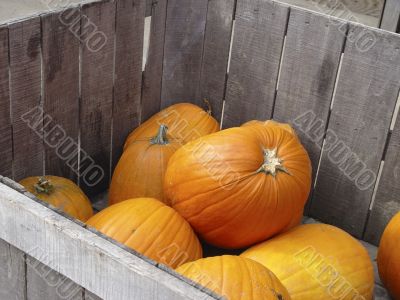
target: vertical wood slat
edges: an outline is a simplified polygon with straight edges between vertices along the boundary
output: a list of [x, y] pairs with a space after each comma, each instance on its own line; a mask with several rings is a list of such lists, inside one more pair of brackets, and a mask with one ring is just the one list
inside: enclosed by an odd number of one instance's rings
[[345, 39], [347, 25], [345, 21], [334, 20], [324, 15], [317, 15], [311, 12], [292, 8], [289, 21], [278, 90], [274, 110], [273, 118], [279, 121], [292, 124], [309, 154], [312, 164], [314, 178], [317, 170], [327, 121], [341, 55]]
[[400, 211], [400, 200], [398, 195], [400, 194], [400, 113], [397, 118], [397, 121], [389, 142], [385, 158], [385, 161], [375, 199], [369, 218], [364, 238], [367, 241], [373, 244], [378, 245], [385, 228], [393, 216]]
[[164, 53], [163, 76], [162, 85], [161, 108], [164, 108], [173, 104], [181, 102], [191, 102], [202, 106], [203, 104], [200, 98], [199, 89], [199, 85], [201, 74], [201, 69], [204, 39], [207, 14], [208, 0], [186, 0], [184, 6], [180, 0], [168, 0]]
[[11, 101], [12, 121], [13, 129], [14, 177], [17, 181], [29, 176], [39, 175], [43, 175], [43, 142], [42, 137], [36, 134], [21, 117], [24, 115], [35, 125], [36, 130], [42, 130], [40, 109], [42, 108], [41, 100], [41, 29], [40, 18], [36, 17], [9, 25], [10, 78], [11, 84]]
[[141, 117], [142, 123], [160, 110], [161, 90], [163, 67], [165, 33], [165, 26], [167, 11], [167, 0], [158, 0], [152, 7], [152, 12], [150, 34], [149, 49], [148, 56], [143, 77], [143, 89], [142, 94]]
[[377, 173], [380, 165], [391, 120], [400, 87], [400, 67], [398, 63], [400, 59], [400, 41], [397, 35], [377, 30], [367, 30], [361, 26], [351, 24], [349, 32], [341, 72], [339, 78], [321, 161], [316, 187], [311, 207], [311, 215], [317, 217], [322, 221], [339, 226], [359, 238], [361, 237], [365, 226]]
[[23, 252], [4, 241], [5, 240], [0, 239], [0, 299], [13, 299], [24, 300], [26, 299], [25, 290], [26, 279], [25, 274], [25, 255]]
[[[113, 90], [114, 48], [115, 16], [115, 1], [104, 1], [82, 5], [81, 32], [82, 48], [81, 69], [82, 77], [81, 81], [80, 130], [81, 152], [80, 165], [81, 177], [80, 184], [84, 191], [92, 195], [97, 194], [107, 189], [109, 183], [110, 171], [111, 133]], [[103, 173], [101, 181], [92, 186], [93, 182], [89, 182], [84, 169], [86, 165], [85, 161], [93, 161], [102, 168]], [[86, 153], [86, 158], [81, 154]]]
[[84, 296], [84, 300], [101, 300], [103, 299], [94, 294], [86, 290]]
[[396, 32], [398, 29], [400, 25], [400, 1], [396, 0], [386, 0], [385, 6], [384, 9], [380, 26], [380, 28], [394, 32]]
[[0, 157], [2, 157], [0, 164], [0, 174], [8, 177], [12, 177], [12, 131], [10, 115], [10, 93], [9, 88], [8, 43], [8, 27], [0, 27]]
[[223, 124], [225, 128], [239, 125], [246, 121], [253, 119], [259, 119], [264, 120], [270, 118], [272, 114], [283, 43], [286, 29], [289, 7], [270, 1], [238, 0], [237, 5], [235, 31], [227, 88]]
[[146, 17], [151, 16], [152, 16], [153, 5], [157, 6], [159, 1], [157, 1], [153, 3], [153, 0], [145, 0], [146, 2], [146, 10], [145, 15]]
[[126, 138], [131, 131], [139, 125], [140, 117], [140, 108], [142, 80], [143, 42], [144, 31], [145, 1], [141, 0], [119, 0], [117, 3], [115, 64], [114, 102], [113, 105], [113, 125], [112, 164], [114, 168], [122, 152], [122, 148]]
[[[47, 14], [41, 17], [42, 21], [43, 81], [43, 88], [44, 92], [43, 97], [45, 118], [43, 122], [45, 149], [45, 174], [60, 176], [76, 181], [78, 172], [70, 168], [67, 164], [69, 157], [76, 157], [78, 153], [79, 121], [79, 40], [67, 22], [79, 22], [80, 12], [79, 8], [73, 8], [60, 13]], [[63, 142], [66, 138], [70, 138], [73, 142], [74, 147], [68, 148], [73, 151], [61, 151], [67, 149]]]

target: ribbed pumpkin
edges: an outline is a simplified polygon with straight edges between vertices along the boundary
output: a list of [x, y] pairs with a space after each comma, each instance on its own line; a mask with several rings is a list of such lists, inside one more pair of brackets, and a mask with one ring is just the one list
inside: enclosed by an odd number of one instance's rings
[[389, 291], [394, 298], [395, 299], [400, 299], [400, 213], [398, 213], [391, 221], [385, 230], [380, 243], [377, 259], [380, 277], [382, 281]]
[[202, 259], [182, 265], [176, 271], [190, 279], [206, 287], [229, 300], [288, 300], [290, 297], [286, 289], [272, 272], [260, 264], [252, 260], [235, 256], [219, 256]]
[[131, 248], [156, 261], [175, 268], [184, 263], [202, 258], [202, 249], [199, 241], [189, 224], [174, 210], [156, 199], [148, 198], [138, 198], [124, 201], [109, 207], [100, 212], [87, 221], [87, 225], [92, 227], [119, 242]]
[[153, 134], [154, 138], [145, 139], [141, 141], [137, 141], [124, 151], [117, 165], [112, 178], [109, 193], [109, 202], [111, 205], [128, 199], [140, 197], [146, 197], [155, 198], [161, 201], [165, 202], [163, 188], [164, 177], [168, 162], [170, 158], [180, 146], [179, 141], [170, 138], [169, 133], [167, 136], [167, 126], [161, 125], [158, 130], [158, 135], [156, 130]]
[[41, 200], [50, 204], [60, 209], [69, 215], [84, 222], [92, 216], [93, 212], [91, 204], [88, 198], [78, 186], [70, 180], [65, 178], [54, 176], [46, 176], [42, 177], [39, 176], [35, 177], [29, 177], [22, 180], [19, 183], [26, 188], [26, 190], [33, 194]]
[[264, 240], [291, 227], [295, 217], [299, 219], [299, 213], [304, 206], [309, 194], [311, 182], [311, 165], [307, 152], [294, 136], [282, 128], [276, 127], [251, 126], [247, 128], [232, 128], [201, 138], [182, 147], [170, 158], [165, 178], [165, 192], [172, 205], [208, 243], [224, 248], [242, 248]]
[[187, 103], [180, 103], [171, 106], [154, 115], [131, 133], [126, 140], [124, 149], [136, 141], [148, 138], [153, 136], [158, 127], [162, 124], [166, 125], [169, 129], [169, 134], [173, 139], [178, 140], [181, 144], [185, 144], [188, 142], [208, 134], [213, 133], [219, 130], [219, 124], [211, 115], [211, 108], [206, 112], [201, 108], [193, 104]]
[[320, 224], [309, 224], [296, 227], [290, 231], [251, 248], [244, 252], [241, 256], [257, 261], [272, 271], [281, 281], [293, 299], [321, 300], [340, 299], [347, 300], [360, 299], [371, 300], [373, 296], [374, 280], [373, 267], [366, 250], [358, 241], [342, 230], [330, 225]]
[[297, 137], [297, 135], [295, 131], [290, 124], [285, 123], [281, 123], [273, 120], [261, 121], [257, 120], [253, 120], [243, 124], [242, 127], [247, 127], [256, 125], [257, 126], [276, 126], [286, 130], [290, 133]]

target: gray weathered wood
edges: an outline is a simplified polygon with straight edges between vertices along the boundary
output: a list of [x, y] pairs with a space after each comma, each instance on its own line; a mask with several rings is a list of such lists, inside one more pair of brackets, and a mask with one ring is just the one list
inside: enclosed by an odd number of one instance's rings
[[146, 17], [151, 16], [152, 16], [152, 9], [153, 5], [157, 5], [159, 1], [147, 0], [146, 1]]
[[367, 29], [359, 25], [351, 24], [333, 106], [326, 140], [323, 152], [314, 195], [311, 208], [311, 215], [318, 217], [321, 221], [336, 225], [344, 229], [359, 238], [363, 235], [376, 178], [383, 154], [384, 148], [400, 86], [400, 50], [400, 36], [387, 32]]
[[180, 102], [191, 102], [196, 104], [203, 105], [199, 92], [199, 85], [201, 74], [201, 69], [204, 39], [207, 13], [208, 0], [186, 0], [184, 6], [180, 0], [169, 0], [168, 5], [166, 25], [162, 87], [161, 108]]
[[88, 291], [85, 291], [84, 298], [86, 300], [101, 300], [103, 299], [94, 294]]
[[393, 216], [400, 211], [400, 199], [398, 195], [400, 194], [400, 116], [398, 116], [396, 124], [391, 136], [388, 146], [385, 161], [375, 199], [369, 218], [364, 238], [368, 242], [378, 245], [385, 228]]
[[380, 28], [391, 31], [395, 32], [399, 29], [400, 23], [400, 1], [396, 0], [386, 0], [386, 1], [381, 21]]
[[41, 29], [40, 18], [36, 17], [22, 22], [11, 24], [9, 27], [9, 36], [11, 96], [11, 106], [13, 127], [14, 179], [19, 180], [30, 175], [43, 175], [43, 142], [42, 137], [36, 134], [34, 130], [29, 127], [27, 123], [22, 120], [21, 116], [36, 108], [40, 108], [36, 118], [31, 118], [35, 124], [36, 131], [42, 129], [40, 112], [41, 106], [41, 59], [40, 55], [41, 49]]
[[165, 26], [167, 10], [167, 0], [157, 0], [152, 7], [152, 12], [150, 34], [149, 48], [147, 60], [144, 73], [143, 74], [143, 84], [141, 112], [141, 122], [145, 121], [160, 110], [161, 90], [163, 67], [165, 33]]
[[200, 82], [200, 91], [201, 99], [207, 99], [210, 103], [212, 107], [212, 114], [217, 120], [221, 120], [227, 72], [227, 68], [230, 48], [233, 22], [233, 17], [235, 5], [235, 0], [215, 0], [209, 2], [208, 6], [207, 19], [204, 44], [203, 57]]
[[2, 157], [0, 164], [0, 174], [4, 176], [12, 177], [12, 135], [10, 113], [10, 101], [9, 80], [8, 37], [8, 27], [0, 27], [0, 157]]
[[265, 120], [271, 117], [275, 98], [276, 86], [289, 9], [285, 6], [269, 0], [264, 1], [238, 0], [237, 7], [234, 39], [229, 73], [223, 122], [223, 127], [237, 126], [248, 120], [255, 119]]
[[[71, 24], [79, 20], [80, 16], [80, 11], [78, 7], [74, 9], [69, 9], [62, 13], [53, 13], [42, 16], [43, 84], [43, 107], [45, 116], [43, 128], [45, 145], [45, 173], [47, 174], [65, 177], [73, 180], [77, 180], [77, 171], [70, 168], [67, 164], [69, 157], [76, 157], [78, 153], [79, 123], [79, 36], [76, 36], [71, 29]], [[75, 143], [76, 147], [71, 147], [69, 151], [57, 151], [57, 149], [63, 150], [68, 149], [63, 142], [67, 137], [71, 138]]]
[[[81, 62], [82, 66], [80, 124], [81, 128], [80, 135], [80, 144], [82, 151], [88, 155], [96, 164], [100, 166], [103, 172], [103, 179], [93, 187], [86, 182], [84, 174], [80, 174], [81, 177], [80, 184], [84, 191], [90, 195], [94, 195], [107, 189], [109, 183], [110, 171], [111, 133], [113, 93], [114, 49], [115, 15], [115, 1], [103, 1], [101, 2], [82, 5], [81, 33], [82, 47], [82, 55]], [[84, 158], [81, 158], [80, 172], [84, 173], [83, 166], [85, 165]]]
[[140, 109], [142, 78], [143, 45], [144, 27], [145, 3], [143, 0], [119, 0], [117, 3], [115, 65], [114, 101], [113, 106], [113, 125], [112, 166], [116, 165], [122, 152], [123, 145], [127, 136], [133, 129], [139, 125], [140, 119]]
[[32, 300], [42, 300], [46, 299], [57, 300], [83, 300], [84, 289], [69, 279], [55, 271], [33, 258], [28, 256], [26, 259], [26, 287], [27, 299]]
[[12, 246], [3, 240], [0, 239], [0, 299], [11, 299], [24, 300], [26, 299], [25, 290], [26, 279], [25, 274], [25, 255], [23, 252]]

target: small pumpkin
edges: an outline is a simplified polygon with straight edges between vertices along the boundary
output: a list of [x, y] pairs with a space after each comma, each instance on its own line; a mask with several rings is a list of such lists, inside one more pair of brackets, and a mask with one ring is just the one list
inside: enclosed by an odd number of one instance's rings
[[371, 300], [373, 296], [374, 282], [373, 266], [366, 250], [357, 240], [342, 230], [333, 226], [322, 224], [309, 224], [296, 227], [292, 230], [246, 250], [241, 256], [257, 261], [272, 271], [281, 281], [293, 299], [319, 300], [323, 299], [328, 300], [341, 299], [345, 300], [360, 299]]
[[175, 268], [184, 263], [202, 258], [202, 249], [199, 241], [189, 224], [174, 210], [170, 207], [155, 199], [149, 198], [138, 198], [128, 200], [111, 206], [98, 213], [87, 221], [87, 225], [96, 229], [106, 235], [156, 261]]
[[237, 256], [227, 256], [227, 255], [202, 259], [182, 265], [175, 271], [211, 290], [227, 299], [232, 300], [289, 300], [290, 297], [286, 289], [272, 272], [257, 262]]
[[395, 299], [400, 299], [400, 230], [400, 213], [396, 214], [385, 229], [385, 230], [380, 243], [377, 260], [380, 278], [385, 286], [389, 291], [394, 298]]
[[151, 138], [137, 141], [124, 151], [114, 171], [109, 192], [109, 204], [111, 205], [128, 199], [140, 197], [146, 197], [155, 198], [161, 201], [165, 202], [163, 188], [163, 181], [168, 162], [170, 158], [180, 146], [179, 141], [170, 138], [169, 134], [167, 135], [168, 128], [164, 125], [159, 125], [158, 134]]
[[299, 219], [309, 194], [311, 183], [311, 164], [307, 152], [295, 137], [285, 130], [276, 126], [251, 126], [224, 130], [201, 138], [180, 148], [170, 159], [165, 178], [165, 193], [171, 204], [209, 244], [224, 248], [243, 248], [262, 241], [291, 227], [294, 218]]
[[153, 136], [161, 124], [166, 125], [169, 129], [169, 134], [172, 139], [179, 141], [182, 145], [199, 137], [213, 133], [219, 130], [220, 127], [218, 122], [211, 116], [211, 108], [206, 111], [196, 105], [189, 103], [180, 103], [171, 106], [161, 111], [153, 116], [132, 132], [128, 137], [125, 143], [124, 150], [125, 150], [133, 143]]
[[68, 179], [60, 177], [47, 175], [42, 177], [38, 176], [25, 178], [19, 182], [28, 191], [41, 200], [54, 206], [55, 207], [60, 209], [69, 215], [84, 222], [93, 215], [93, 210], [90, 201], [81, 189], [74, 183]]

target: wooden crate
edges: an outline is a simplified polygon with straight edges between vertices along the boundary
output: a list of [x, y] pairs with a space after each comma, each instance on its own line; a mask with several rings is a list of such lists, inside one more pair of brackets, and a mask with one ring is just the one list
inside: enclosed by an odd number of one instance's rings
[[[376, 245], [388, 221], [400, 208], [400, 118], [397, 122], [400, 84], [400, 35], [364, 26], [267, 0], [184, 0], [160, 0], [154, 1], [136, 0], [74, 1], [66, 8], [43, 6], [6, 20], [4, 10], [0, 16], [0, 71], [0, 175], [0, 241], [2, 268], [0, 272], [0, 299], [183, 299], [219, 299], [216, 295], [181, 277], [161, 264], [155, 263], [107, 238], [35, 199], [14, 182], [31, 175], [51, 174], [65, 176], [77, 182], [92, 198], [105, 191], [127, 134], [159, 109], [178, 102], [189, 101], [201, 105], [204, 98], [209, 99], [216, 117], [224, 128], [238, 125], [250, 119], [273, 119], [292, 123], [312, 158], [315, 185], [306, 210], [308, 216], [341, 227], [356, 237]], [[149, 47], [143, 72], [144, 28], [146, 12], [151, 16]], [[376, 299], [387, 299], [384, 290], [378, 286]]]

